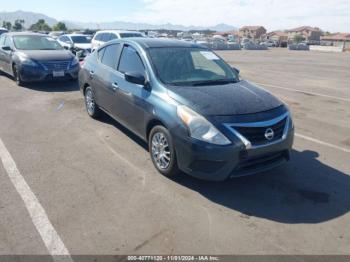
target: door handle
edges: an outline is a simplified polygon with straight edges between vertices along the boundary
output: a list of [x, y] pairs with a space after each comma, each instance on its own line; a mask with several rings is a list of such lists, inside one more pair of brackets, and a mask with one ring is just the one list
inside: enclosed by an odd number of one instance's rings
[[113, 91], [117, 91], [119, 88], [119, 86], [115, 81], [112, 85], [112, 89]]

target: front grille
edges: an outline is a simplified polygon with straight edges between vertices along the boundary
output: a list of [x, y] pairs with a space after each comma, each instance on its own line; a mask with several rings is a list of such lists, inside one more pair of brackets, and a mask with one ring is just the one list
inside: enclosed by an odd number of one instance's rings
[[276, 152], [264, 155], [252, 157], [241, 157], [238, 165], [231, 175], [231, 177], [244, 175], [251, 174], [262, 171], [267, 170], [289, 160], [289, 155], [288, 151], [282, 151], [280, 152]]
[[[265, 145], [263, 144], [274, 142], [282, 139], [287, 122], [287, 117], [282, 120], [272, 125], [262, 126], [257, 127], [239, 126], [234, 126], [234, 123], [231, 127], [233, 128], [243, 136], [254, 146]], [[270, 140], [266, 138], [265, 134], [268, 129], [272, 129], [274, 133], [274, 137]]]
[[50, 72], [55, 71], [66, 71], [68, 69], [70, 62], [71, 61], [45, 61], [40, 63], [44, 66], [44, 68]]

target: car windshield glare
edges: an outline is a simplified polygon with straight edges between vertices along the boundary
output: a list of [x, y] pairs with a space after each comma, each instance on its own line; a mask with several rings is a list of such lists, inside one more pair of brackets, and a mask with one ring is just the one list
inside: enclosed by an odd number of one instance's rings
[[148, 52], [155, 70], [158, 76], [163, 83], [171, 85], [193, 86], [208, 85], [218, 85], [239, 82], [239, 75], [227, 64], [213, 52], [206, 49], [199, 48], [179, 47], [165, 47], [163, 48], [151, 48]]
[[73, 42], [73, 43], [80, 44], [87, 44], [91, 43], [91, 39], [87, 38], [89, 37], [83, 36], [72, 36], [71, 38]]
[[46, 36], [22, 35], [24, 36], [14, 36], [13, 38], [15, 47], [20, 50], [61, 50], [62, 48], [60, 44], [57, 41], [50, 37]]

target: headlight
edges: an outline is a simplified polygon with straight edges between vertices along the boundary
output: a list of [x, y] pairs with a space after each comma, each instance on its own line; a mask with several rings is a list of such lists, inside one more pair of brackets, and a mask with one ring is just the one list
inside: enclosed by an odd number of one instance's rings
[[207, 120], [202, 116], [185, 106], [182, 105], [177, 107], [177, 113], [179, 117], [189, 129], [191, 137], [199, 140], [213, 144], [220, 145], [228, 145], [232, 143], [218, 130]]
[[75, 56], [71, 62], [71, 65], [69, 66], [73, 67], [79, 64], [79, 61]]
[[31, 66], [35, 67], [35, 66], [39, 65], [37, 63], [30, 59], [26, 57], [20, 56], [19, 57], [19, 58], [21, 62], [22, 65]]

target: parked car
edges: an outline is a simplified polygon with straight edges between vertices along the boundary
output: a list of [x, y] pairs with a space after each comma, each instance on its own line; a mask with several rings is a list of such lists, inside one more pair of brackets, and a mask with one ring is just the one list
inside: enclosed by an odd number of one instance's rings
[[66, 49], [72, 51], [73, 54], [77, 56], [79, 60], [81, 60], [91, 53], [91, 46], [92, 48], [91, 40], [90, 36], [85, 35], [81, 34], [65, 34], [67, 35], [63, 35], [58, 38], [58, 42]]
[[8, 31], [8, 30], [4, 28], [0, 28], [0, 35], [4, 34], [2, 33], [7, 33]]
[[126, 38], [139, 37], [143, 37], [145, 36], [141, 33], [136, 31], [129, 31], [111, 30], [105, 30], [101, 31], [97, 31], [92, 40], [92, 50], [94, 50], [103, 44], [109, 41], [111, 41], [117, 39]]
[[5, 33], [0, 36], [0, 70], [14, 77], [15, 80], [18, 85], [22, 85], [28, 82], [50, 80], [76, 80], [77, 78], [80, 67], [78, 59], [69, 51], [65, 50], [58, 42], [49, 36], [35, 33]]
[[56, 39], [62, 35], [66, 34], [62, 31], [53, 31], [48, 34], [48, 35], [53, 38]]
[[202, 46], [182, 41], [145, 38], [114, 40], [100, 47], [85, 60], [85, 64], [79, 74], [79, 85], [84, 96], [87, 112], [92, 118], [98, 118], [102, 111], [114, 118], [148, 143], [150, 155], [156, 169], [165, 176], [172, 176], [181, 171], [199, 178], [220, 181], [228, 178], [249, 175], [268, 170], [289, 160], [294, 136], [294, 128], [289, 110], [282, 102], [266, 91], [240, 78], [238, 70], [231, 67], [213, 52]]

